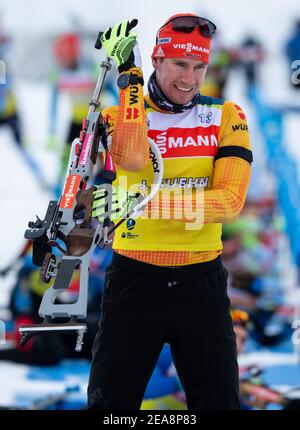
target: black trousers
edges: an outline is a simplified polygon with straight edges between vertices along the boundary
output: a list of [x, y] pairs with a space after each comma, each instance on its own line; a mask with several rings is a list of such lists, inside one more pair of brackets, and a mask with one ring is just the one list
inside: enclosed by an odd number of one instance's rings
[[115, 253], [112, 262], [107, 270], [102, 302], [102, 311], [100, 325], [93, 347], [93, 356], [88, 389], [88, 409], [121, 409], [136, 410], [140, 408], [144, 393], [164, 343], [170, 343], [173, 359], [181, 382], [186, 394], [188, 409], [192, 410], [239, 409], [239, 389], [236, 344], [230, 314], [230, 304], [227, 292], [227, 272], [223, 267], [220, 257], [210, 262], [174, 268], [165, 268], [138, 262]]

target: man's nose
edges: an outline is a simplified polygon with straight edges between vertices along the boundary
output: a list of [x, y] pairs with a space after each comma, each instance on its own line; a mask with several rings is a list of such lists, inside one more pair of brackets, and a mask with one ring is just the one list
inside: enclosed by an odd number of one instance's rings
[[193, 69], [194, 68], [186, 68], [182, 76], [183, 82], [184, 83], [187, 85], [191, 85], [195, 84], [196, 80], [195, 77], [195, 73]]

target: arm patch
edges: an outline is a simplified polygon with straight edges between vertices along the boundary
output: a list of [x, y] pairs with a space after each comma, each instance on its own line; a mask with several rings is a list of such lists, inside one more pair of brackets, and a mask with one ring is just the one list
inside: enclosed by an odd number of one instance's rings
[[238, 157], [243, 159], [247, 161], [251, 164], [253, 161], [252, 151], [248, 149], [238, 146], [225, 146], [218, 149], [218, 152], [215, 158], [215, 160], [226, 157]]

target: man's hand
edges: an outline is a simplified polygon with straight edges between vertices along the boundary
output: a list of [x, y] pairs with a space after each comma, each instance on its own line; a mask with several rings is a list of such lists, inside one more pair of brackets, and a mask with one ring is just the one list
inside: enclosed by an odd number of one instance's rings
[[[125, 218], [127, 215], [144, 197], [141, 193], [133, 193], [125, 190], [121, 188], [115, 187], [108, 185], [99, 186], [93, 194], [94, 198], [92, 216], [96, 218], [101, 222], [104, 222], [105, 217], [109, 216], [111, 220]], [[112, 193], [111, 214], [108, 213], [108, 207], [109, 195], [110, 191]]]
[[130, 33], [130, 30], [136, 26], [138, 22], [138, 19], [133, 19], [131, 22], [125, 21], [115, 24], [112, 28], [108, 28], [101, 36], [100, 40], [104, 49], [105, 49], [107, 56], [113, 59], [118, 67], [119, 67], [126, 63], [131, 55], [136, 44], [137, 34], [135, 33]]

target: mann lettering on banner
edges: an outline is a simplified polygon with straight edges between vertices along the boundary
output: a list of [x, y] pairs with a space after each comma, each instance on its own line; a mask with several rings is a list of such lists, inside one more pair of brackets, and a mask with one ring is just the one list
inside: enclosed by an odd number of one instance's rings
[[199, 157], [213, 157], [217, 154], [218, 146], [218, 141], [217, 137], [210, 128], [205, 129], [201, 128], [189, 129], [173, 128], [167, 131], [151, 130], [148, 133], [149, 137], [153, 139], [159, 148], [163, 158]]

